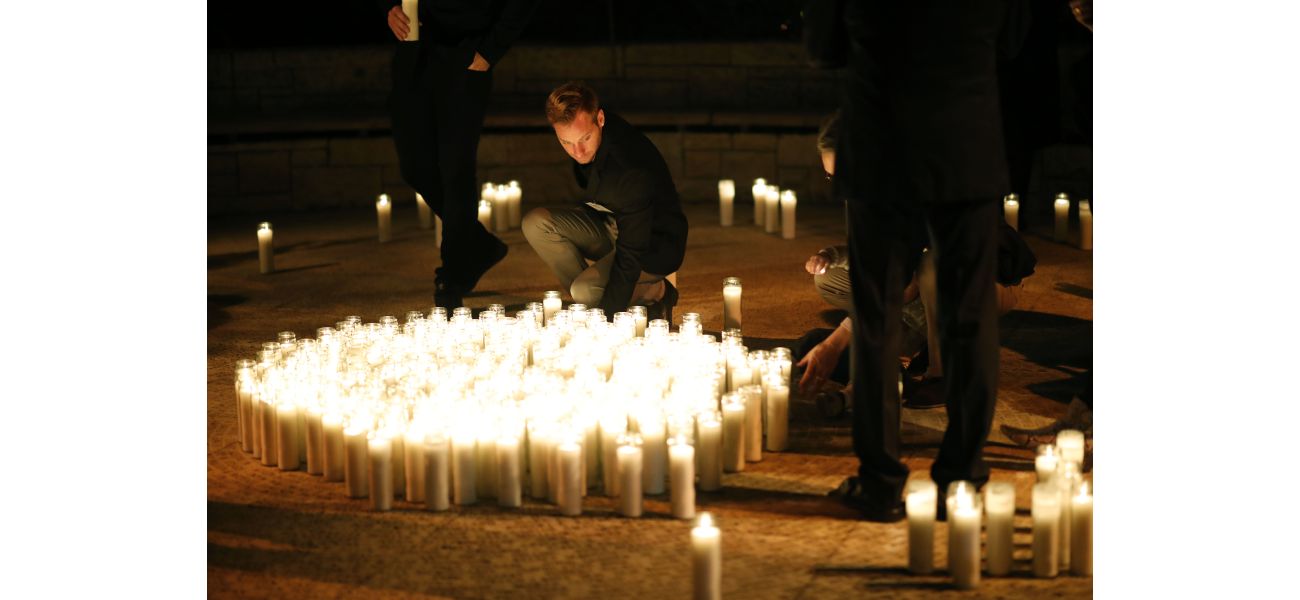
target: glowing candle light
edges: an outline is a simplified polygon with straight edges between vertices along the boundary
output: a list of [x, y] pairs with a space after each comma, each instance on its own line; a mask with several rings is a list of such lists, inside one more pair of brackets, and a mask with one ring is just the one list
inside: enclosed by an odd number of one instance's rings
[[1080, 482], [1078, 493], [1072, 496], [1071, 521], [1071, 563], [1070, 570], [1074, 575], [1088, 576], [1092, 575], [1092, 513], [1093, 499], [1088, 481]]
[[643, 504], [642, 483], [643, 456], [639, 436], [632, 434], [626, 434], [619, 437], [617, 453], [617, 476], [619, 480], [618, 493], [619, 497], [618, 510], [619, 514], [628, 517], [639, 517], [642, 513]]
[[719, 181], [718, 187], [719, 193], [720, 225], [724, 227], [729, 227], [733, 225], [735, 186], [735, 180], [725, 179]]
[[668, 447], [670, 463], [671, 513], [675, 518], [684, 519], [694, 518], [695, 512], [695, 451], [685, 437], [679, 436], [671, 440]]
[[492, 229], [492, 221], [493, 205], [491, 200], [484, 199], [479, 201], [478, 210], [478, 220], [484, 228], [491, 232]]
[[393, 447], [390, 439], [379, 432], [374, 432], [368, 440], [369, 472], [369, 494], [373, 511], [391, 511], [394, 494], [394, 488], [392, 463]]
[[722, 467], [723, 437], [722, 424], [718, 411], [707, 411], [699, 415], [698, 422], [698, 439], [697, 450], [699, 461], [699, 486], [701, 491], [715, 491], [722, 488]]
[[369, 496], [369, 470], [370, 463], [366, 428], [354, 424], [344, 429], [344, 434], [346, 450], [345, 473], [345, 487], [350, 498], [365, 498]]
[[1068, 195], [1064, 193], [1058, 193], [1054, 202], [1055, 214], [1054, 240], [1060, 242], [1066, 241], [1068, 230], [1068, 218], [1070, 205], [1070, 201]]
[[1019, 199], [1017, 194], [1012, 193], [1004, 197], [1004, 202], [1003, 206], [1004, 212], [1004, 217], [1009, 226], [1014, 230], [1018, 230]]
[[509, 224], [510, 228], [519, 228], [521, 225], [521, 210], [522, 188], [517, 180], [511, 180], [508, 184], [508, 202]]
[[937, 485], [930, 479], [915, 479], [908, 482], [905, 497], [908, 522], [908, 570], [916, 574], [930, 574], [934, 568], [934, 526], [937, 508]]
[[714, 524], [710, 513], [705, 512], [700, 514], [695, 527], [691, 530], [693, 575], [693, 599], [698, 600], [721, 600], [721, 573], [722, 569], [720, 531]]
[[1033, 555], [1033, 572], [1036, 577], [1054, 578], [1058, 573], [1060, 537], [1059, 533], [1060, 521], [1060, 495], [1059, 490], [1054, 482], [1037, 483], [1033, 489], [1032, 503], [1033, 533], [1032, 551]]
[[978, 496], [973, 485], [964, 481], [950, 483], [948, 498], [949, 551], [948, 558], [949, 570], [957, 589], [974, 589], [980, 582], [980, 550], [981, 512]]
[[391, 230], [392, 226], [391, 213], [391, 202], [386, 194], [380, 194], [376, 203], [377, 216], [378, 222], [378, 236], [380, 242], [387, 242], [391, 240]]
[[261, 222], [257, 231], [259, 255], [259, 266], [261, 274], [268, 274], [274, 270], [274, 258], [273, 231], [270, 222]]
[[782, 237], [784, 239], [794, 239], [796, 230], [796, 214], [797, 198], [795, 193], [791, 190], [787, 190], [781, 193], [780, 198]]
[[1015, 487], [1009, 482], [1001, 481], [987, 483], [985, 490], [985, 510], [987, 517], [987, 570], [990, 575], [1000, 576], [1009, 574], [1012, 566], [1013, 536], [1013, 519], [1015, 508]]
[[738, 329], [742, 328], [742, 295], [743, 291], [741, 280], [736, 277], [728, 277], [724, 279], [723, 288], [723, 330]]

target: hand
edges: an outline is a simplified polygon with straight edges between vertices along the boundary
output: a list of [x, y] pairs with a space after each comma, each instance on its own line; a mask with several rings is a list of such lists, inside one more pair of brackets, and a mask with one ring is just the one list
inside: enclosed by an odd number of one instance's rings
[[818, 391], [826, 381], [835, 368], [842, 350], [838, 350], [823, 342], [812, 348], [796, 365], [804, 369], [803, 374], [799, 382], [799, 389], [802, 394], [807, 395]]
[[809, 258], [805, 265], [805, 269], [809, 274], [816, 275], [825, 274], [830, 264], [829, 259], [820, 252]]
[[405, 41], [410, 29], [409, 20], [400, 6], [395, 6], [388, 12], [388, 23], [391, 29], [399, 41]]
[[482, 57], [478, 52], [475, 52], [473, 61], [467, 68], [472, 71], [480, 71], [478, 72], [486, 71], [491, 67], [487, 60]]

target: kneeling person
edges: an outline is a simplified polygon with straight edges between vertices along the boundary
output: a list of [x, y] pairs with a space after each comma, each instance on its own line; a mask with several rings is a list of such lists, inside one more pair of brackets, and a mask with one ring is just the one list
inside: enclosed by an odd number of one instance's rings
[[554, 90], [547, 99], [546, 114], [560, 143], [572, 159], [573, 172], [581, 192], [576, 205], [556, 208], [541, 208], [530, 211], [523, 220], [523, 232], [531, 246], [556, 275], [576, 302], [600, 308], [609, 316], [638, 304], [648, 306], [648, 317], [669, 319], [677, 300], [677, 291], [664, 277], [677, 271], [683, 261], [688, 225], [667, 166], [654, 144], [619, 116], [601, 109], [595, 91], [583, 84], [570, 82]]

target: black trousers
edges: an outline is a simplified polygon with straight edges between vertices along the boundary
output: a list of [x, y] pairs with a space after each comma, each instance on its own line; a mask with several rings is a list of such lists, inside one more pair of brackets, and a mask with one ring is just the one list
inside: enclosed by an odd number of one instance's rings
[[402, 179], [419, 193], [443, 222], [442, 265], [437, 271], [437, 279], [455, 283], [465, 282], [472, 265], [494, 237], [477, 220], [478, 191], [476, 176], [476, 154], [492, 80], [491, 71], [481, 72], [466, 69], [473, 57], [473, 49], [425, 44], [421, 42], [398, 42], [392, 65], [393, 87], [390, 102], [393, 133]]
[[850, 199], [848, 203], [850, 274], [854, 301], [852, 359], [854, 394], [852, 429], [854, 450], [860, 460], [859, 477], [865, 492], [879, 499], [900, 498], [909, 470], [899, 459], [900, 402], [898, 396], [899, 351], [902, 340], [901, 300], [911, 251], [904, 234], [916, 218], [925, 220], [935, 258], [939, 329], [947, 388], [946, 405], [948, 425], [931, 474], [941, 491], [952, 481], [968, 480], [982, 486], [990, 473], [981, 455], [994, 415], [999, 357], [995, 285], [998, 206], [993, 199], [918, 207], [902, 202]]

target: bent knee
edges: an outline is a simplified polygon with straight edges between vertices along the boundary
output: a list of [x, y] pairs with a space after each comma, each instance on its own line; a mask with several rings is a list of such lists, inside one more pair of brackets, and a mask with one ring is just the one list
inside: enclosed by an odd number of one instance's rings
[[551, 212], [545, 208], [534, 208], [527, 213], [523, 218], [521, 222], [521, 228], [525, 236], [543, 231], [548, 227], [551, 219]]
[[586, 304], [589, 308], [599, 304], [603, 296], [604, 287], [593, 281], [585, 281], [580, 278], [573, 283], [570, 288], [570, 293], [575, 303]]

